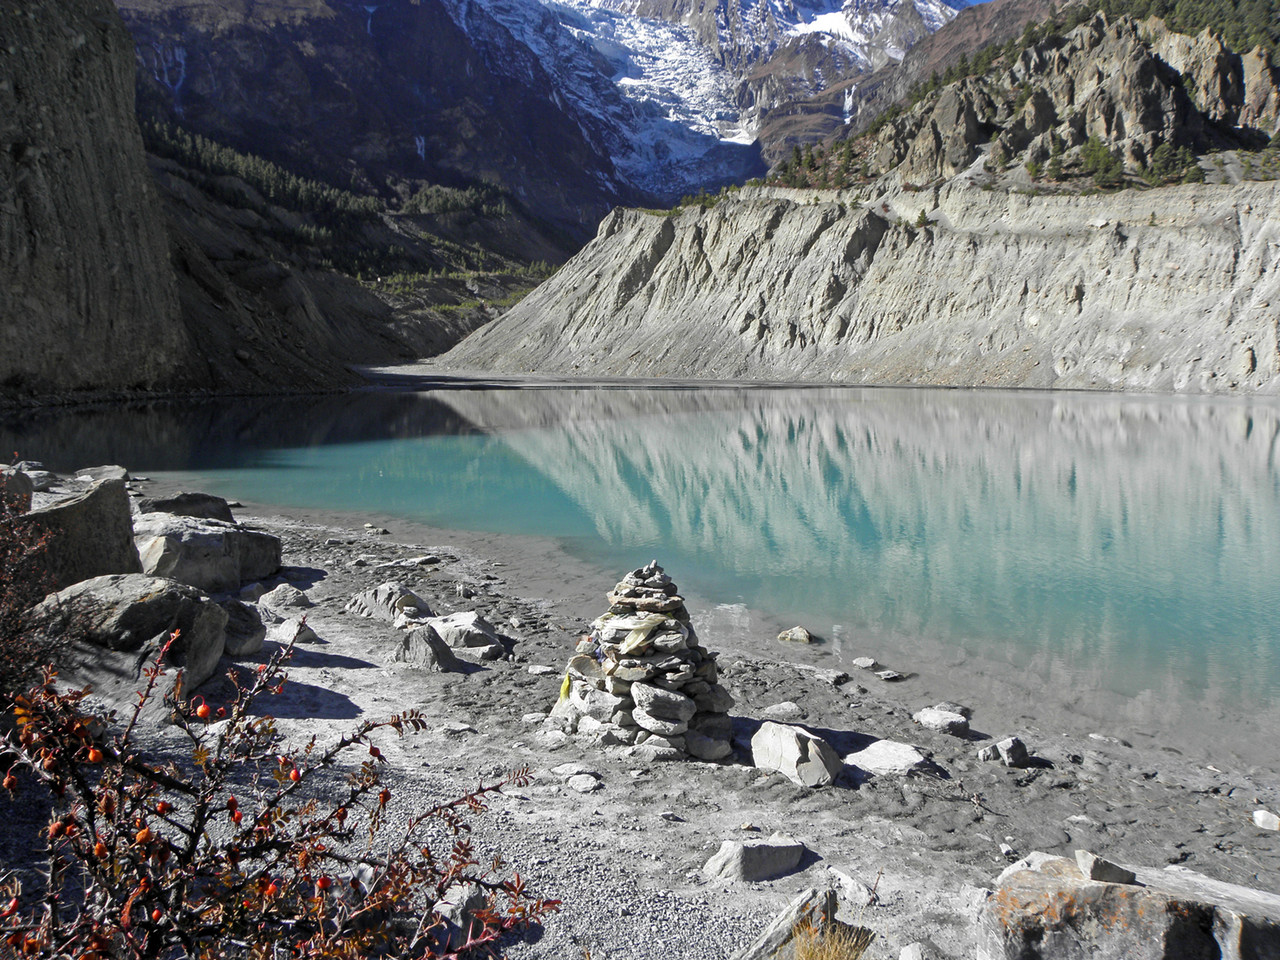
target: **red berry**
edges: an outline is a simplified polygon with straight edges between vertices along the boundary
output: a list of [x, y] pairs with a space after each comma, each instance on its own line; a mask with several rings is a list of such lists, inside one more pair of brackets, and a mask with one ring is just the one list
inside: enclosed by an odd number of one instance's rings
[[88, 750], [87, 759], [89, 763], [94, 764], [101, 763], [103, 759], [103, 755], [102, 751], [95, 747]]
[[135, 841], [139, 844], [144, 844], [149, 842], [152, 838], [153, 834], [149, 827], [144, 826], [135, 833]]
[[164, 815], [172, 811], [172, 804], [167, 801], [160, 801], [157, 805], [157, 811], [159, 814]]
[[301, 779], [301, 774], [297, 768], [294, 768], [290, 771], [289, 778], [291, 781], [296, 782]]
[[4, 777], [3, 784], [4, 789], [13, 792], [17, 786], [16, 778], [11, 772]]
[[201, 703], [195, 710], [197, 717], [203, 720], [207, 720], [211, 713], [211, 709], [207, 703]]
[[264, 895], [268, 897], [272, 897], [278, 894], [279, 889], [276, 883], [272, 882], [265, 888]]
[[158, 907], [152, 910], [151, 917], [153, 921], [159, 921], [163, 914], [161, 909]]
[[242, 813], [239, 809], [232, 811], [231, 817], [233, 821], [237, 825], [241, 823], [242, 817]]
[[329, 889], [332, 882], [330, 877], [326, 875], [322, 875], [317, 881], [317, 887], [322, 891]]

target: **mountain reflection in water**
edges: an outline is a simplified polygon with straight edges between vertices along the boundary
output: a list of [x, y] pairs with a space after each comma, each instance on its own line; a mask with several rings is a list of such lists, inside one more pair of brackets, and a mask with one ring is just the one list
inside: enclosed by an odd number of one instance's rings
[[1152, 689], [1212, 701], [1271, 701], [1280, 689], [1280, 480], [1276, 471], [1280, 407], [1271, 402], [897, 389], [556, 389], [368, 393], [324, 398], [184, 404], [34, 415], [0, 425], [0, 445], [60, 469], [117, 461], [138, 472], [190, 471], [213, 492], [265, 503], [395, 515], [441, 527], [558, 536], [576, 553], [616, 571], [656, 556], [686, 589], [716, 601], [744, 603], [825, 634], [876, 638], [908, 653], [915, 637], [1049, 675], [1085, 676], [1129, 696]]

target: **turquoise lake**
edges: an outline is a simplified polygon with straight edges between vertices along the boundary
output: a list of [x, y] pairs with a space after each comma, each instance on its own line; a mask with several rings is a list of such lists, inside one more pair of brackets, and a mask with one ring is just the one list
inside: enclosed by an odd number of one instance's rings
[[552, 536], [573, 554], [616, 573], [656, 557], [686, 590], [714, 603], [741, 604], [830, 638], [859, 637], [881, 651], [948, 650], [1054, 681], [1101, 687], [1123, 697], [1187, 698], [1214, 707], [1272, 705], [1280, 689], [1280, 406], [1277, 402], [914, 389], [579, 389], [453, 389], [34, 413], [0, 422], [2, 448], [62, 470], [114, 461], [142, 474], [170, 471], [195, 474], [208, 491], [259, 503], [395, 516], [443, 528]]

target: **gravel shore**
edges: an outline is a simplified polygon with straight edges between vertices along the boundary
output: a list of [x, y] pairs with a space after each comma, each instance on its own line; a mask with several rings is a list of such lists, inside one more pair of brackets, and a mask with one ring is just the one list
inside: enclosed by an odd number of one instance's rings
[[[557, 746], [528, 715], [545, 713], [556, 701], [566, 660], [622, 571], [597, 572], [538, 540], [427, 531], [373, 517], [365, 527], [354, 518], [297, 511], [290, 513], [237, 508], [237, 519], [282, 538], [285, 566], [277, 580], [303, 589], [315, 605], [305, 612], [320, 641], [297, 649], [283, 693], [262, 704], [288, 739], [328, 738], [361, 719], [417, 708], [430, 719], [429, 731], [380, 743], [400, 812], [464, 792], [524, 764], [536, 770], [533, 784], [500, 797], [474, 824], [479, 859], [498, 853], [540, 894], [565, 901], [539, 936], [509, 945], [512, 958], [725, 958], [744, 946], [802, 889], [844, 876], [843, 918], [870, 927], [878, 936], [867, 956], [896, 959], [902, 946], [928, 937], [948, 957], [973, 956], [972, 921], [994, 879], [1011, 859], [1038, 850], [1069, 856], [1079, 847], [1125, 863], [1157, 867], [1176, 862], [1218, 879], [1269, 890], [1280, 889], [1280, 834], [1255, 828], [1251, 811], [1280, 806], [1280, 778], [1274, 768], [1209, 764], [1180, 755], [1176, 744], [1133, 744], [1108, 732], [1059, 732], [1010, 723], [1035, 705], [971, 703], [973, 732], [965, 739], [929, 730], [912, 721], [912, 714], [931, 703], [911, 678], [889, 684], [868, 671], [823, 672], [768, 635], [737, 647], [702, 637], [719, 656], [722, 682], [731, 693], [738, 750], [730, 761], [647, 763], [571, 739]], [[513, 642], [509, 659], [481, 663], [469, 673], [434, 673], [390, 662], [398, 634], [390, 624], [343, 612], [352, 595], [392, 579], [427, 599], [436, 614], [477, 610]], [[909, 775], [863, 776], [849, 767], [835, 785], [812, 790], [749, 766], [748, 740], [759, 722], [772, 716], [803, 724], [828, 740], [842, 756], [881, 738], [915, 745], [933, 762], [927, 770]], [[765, 883], [709, 880], [700, 869], [724, 841], [776, 833], [797, 837], [811, 852], [797, 873]], [[980, 747], [1010, 735], [1021, 735], [1037, 759], [1022, 770], [976, 759]], [[597, 789], [581, 794], [557, 768], [571, 762], [598, 774]], [[689, 602], [694, 625], [725, 615]], [[225, 681], [213, 680], [200, 691], [216, 703]], [[140, 484], [150, 496], [165, 484]], [[740, 629], [764, 629], [748, 619]]]

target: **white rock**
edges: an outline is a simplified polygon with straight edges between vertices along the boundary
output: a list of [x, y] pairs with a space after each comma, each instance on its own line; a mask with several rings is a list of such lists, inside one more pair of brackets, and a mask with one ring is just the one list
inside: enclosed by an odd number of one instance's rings
[[447, 616], [430, 618], [427, 620], [448, 645], [455, 648], [468, 647], [486, 647], [496, 644], [500, 646], [500, 640], [496, 630], [490, 623], [477, 613], [472, 611], [455, 613]]
[[752, 738], [751, 747], [755, 766], [763, 770], [780, 772], [799, 785], [813, 787], [832, 784], [843, 768], [838, 755], [825, 741], [801, 727], [766, 721]]
[[845, 755], [844, 762], [873, 775], [904, 775], [928, 768], [929, 763], [923, 754], [916, 748], [908, 744], [889, 740], [877, 740], [862, 750]]
[[785, 701], [780, 703], [769, 706], [762, 711], [762, 715], [770, 720], [781, 721], [786, 721], [802, 719], [807, 713], [796, 703], [791, 701]]
[[313, 604], [309, 597], [302, 591], [290, 584], [281, 584], [259, 598], [259, 604], [276, 610], [299, 609], [311, 608]]
[[580, 774], [568, 778], [567, 783], [569, 787], [577, 792], [585, 794], [601, 789], [602, 784], [597, 777], [586, 774]]
[[1258, 828], [1272, 831], [1280, 830], [1280, 816], [1264, 809], [1260, 809], [1253, 812], [1252, 817], [1252, 821]]
[[868, 657], [860, 657], [852, 660], [851, 665], [856, 668], [871, 671], [878, 669], [881, 665], [874, 658]]
[[794, 871], [799, 865], [806, 851], [804, 844], [788, 836], [776, 834], [771, 837], [744, 841], [724, 840], [719, 850], [703, 867], [703, 873], [713, 879], [740, 879], [754, 882], [783, 876]]
[[396, 622], [398, 618], [408, 616], [420, 620], [430, 617], [432, 612], [427, 602], [406, 586], [398, 582], [385, 582], [370, 590], [364, 591], [353, 596], [344, 609], [348, 612], [370, 618], [392, 622]]
[[969, 722], [962, 714], [950, 712], [931, 707], [919, 711], [913, 715], [913, 720], [926, 728], [941, 732], [958, 737], [966, 737], [969, 731]]

